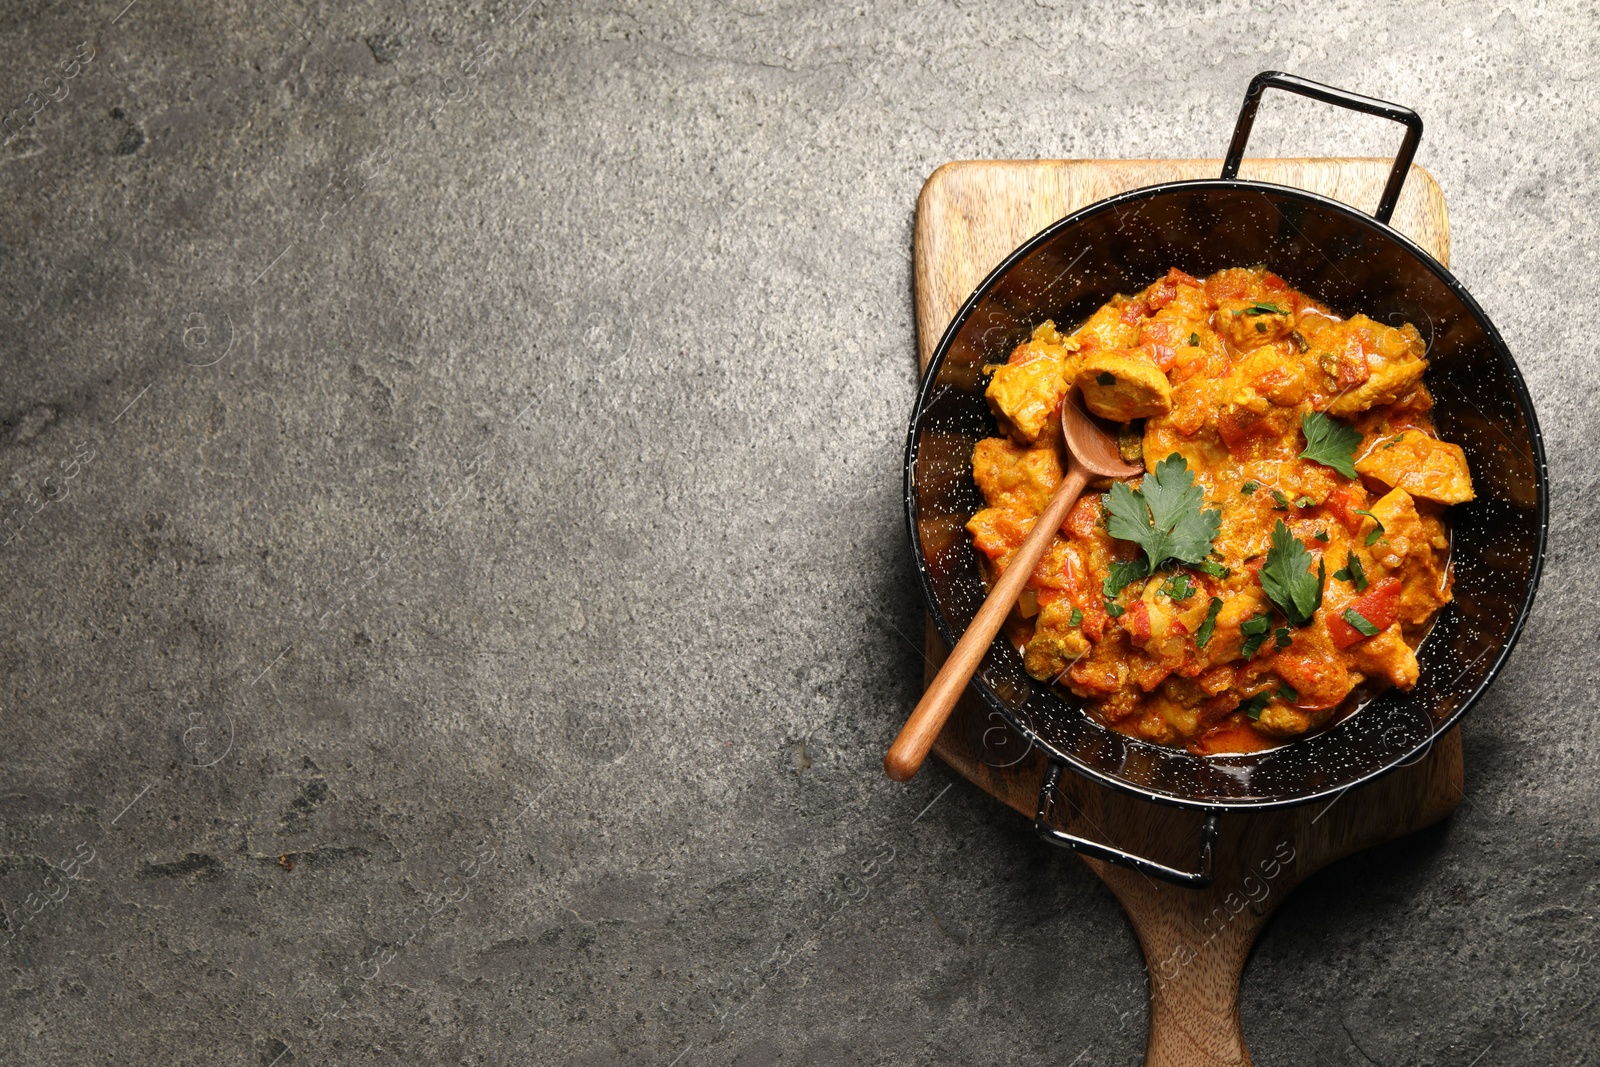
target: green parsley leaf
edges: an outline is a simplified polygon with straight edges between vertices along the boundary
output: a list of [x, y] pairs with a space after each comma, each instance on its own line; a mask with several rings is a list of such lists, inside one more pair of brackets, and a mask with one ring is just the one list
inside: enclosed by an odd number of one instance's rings
[[1330, 540], [1330, 536], [1326, 530], [1319, 530], [1314, 535], [1314, 539], [1323, 543], [1328, 543]]
[[1189, 575], [1185, 573], [1179, 573], [1167, 579], [1159, 588], [1159, 592], [1176, 601], [1188, 599], [1195, 591], [1195, 587]]
[[1294, 501], [1295, 507], [1300, 509], [1315, 505], [1316, 501], [1313, 498], [1303, 495]]
[[1360, 560], [1350, 550], [1347, 554], [1347, 565], [1334, 573], [1334, 578], [1352, 583], [1359, 592], [1365, 591], [1369, 583]]
[[1236, 316], [1242, 315], [1255, 316], [1266, 314], [1286, 315], [1290, 312], [1274, 303], [1258, 301], [1254, 301], [1248, 307], [1232, 312]]
[[1113, 561], [1110, 565], [1107, 577], [1103, 584], [1103, 594], [1108, 599], [1115, 599], [1131, 581], [1145, 577], [1147, 573], [1145, 561], [1141, 559], [1124, 561]]
[[1275, 503], [1274, 510], [1282, 510], [1287, 511], [1289, 504], [1288, 500], [1281, 491], [1277, 489], [1272, 489], [1271, 495]]
[[1241, 655], [1247, 660], [1253, 657], [1265, 641], [1272, 628], [1272, 614], [1263, 612], [1246, 619], [1241, 625], [1241, 632], [1244, 637], [1241, 647]]
[[1102, 372], [1095, 377], [1098, 384], [1104, 386], [1110, 386], [1115, 384], [1116, 380], [1115, 376], [1109, 372]]
[[1199, 347], [1201, 344], [1201, 340], [1197, 333], [1192, 332], [1189, 338], [1189, 345], [1193, 347]]
[[1219, 613], [1223, 605], [1222, 599], [1216, 597], [1211, 597], [1207, 614], [1197, 630], [1195, 635], [1196, 647], [1203, 649], [1212, 638]]
[[1214, 578], [1223, 579], [1227, 578], [1231, 572], [1229, 568], [1222, 563], [1212, 560], [1206, 560], [1194, 565], [1196, 569]]
[[1264, 692], [1256, 695], [1242, 705], [1240, 710], [1253, 722], [1257, 721], [1271, 699], [1271, 693]]
[[1291, 639], [1290, 631], [1286, 628], [1279, 628], [1274, 631], [1275, 647], [1279, 649], [1290, 647]]
[[1301, 428], [1308, 445], [1299, 457], [1328, 466], [1350, 479], [1357, 477], [1354, 461], [1354, 451], [1361, 441], [1361, 434], [1348, 424], [1319, 412], [1303, 415]]
[[1075, 606], [1069, 619], [1069, 626], [1074, 627], [1080, 626], [1083, 618], [1082, 610]]
[[1303, 542], [1293, 536], [1281, 519], [1276, 521], [1271, 536], [1271, 547], [1259, 575], [1263, 589], [1294, 626], [1301, 627], [1308, 625], [1322, 600], [1325, 565], [1319, 561], [1316, 573], [1310, 572], [1312, 556]]
[[1372, 637], [1381, 632], [1379, 628], [1363, 616], [1353, 608], [1346, 608], [1342, 615], [1344, 621], [1366, 637]]
[[1108, 616], [1115, 618], [1121, 617], [1125, 613], [1125, 609], [1121, 605], [1108, 601], [1105, 603], [1105, 610]]
[[1252, 479], [1242, 484], [1241, 489], [1241, 493], [1245, 495], [1252, 495], [1261, 488], [1261, 483]]
[[1144, 476], [1137, 491], [1122, 482], [1114, 483], [1106, 499], [1109, 532], [1115, 538], [1132, 541], [1140, 545], [1146, 556], [1146, 573], [1151, 573], [1170, 559], [1189, 564], [1199, 563], [1211, 552], [1212, 543], [1219, 533], [1221, 513], [1216, 509], [1202, 509], [1204, 494], [1182, 455], [1174, 453], [1158, 463], [1154, 472]]
[[1384, 524], [1371, 512], [1361, 509], [1351, 509], [1356, 513], [1368, 516], [1375, 523], [1375, 528], [1366, 535], [1365, 544], [1370, 547], [1381, 538], [1385, 532]]

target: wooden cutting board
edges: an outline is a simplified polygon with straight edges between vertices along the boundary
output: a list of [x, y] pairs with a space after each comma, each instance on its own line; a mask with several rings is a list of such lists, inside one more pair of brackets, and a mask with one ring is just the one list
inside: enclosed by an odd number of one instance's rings
[[[1251, 1063], [1240, 1025], [1239, 980], [1251, 946], [1272, 913], [1298, 882], [1342, 856], [1433, 824], [1451, 812], [1463, 797], [1463, 769], [1459, 731], [1451, 730], [1415, 763], [1333, 800], [1281, 811], [1223, 814], [1211, 888], [1191, 891], [1092, 858], [1085, 861], [1117, 896], [1143, 947], [1152, 998], [1146, 1060], [1147, 1067], [1211, 1067]], [[914, 237], [919, 363], [924, 370], [948, 323], [979, 282], [1016, 246], [1062, 216], [1115, 193], [1166, 181], [1218, 176], [1221, 160], [1082, 161], [970, 161], [945, 164], [928, 179], [919, 197]], [[1201, 815], [1151, 804], [1064, 773], [1056, 810], [1073, 812], [1064, 829], [1189, 870], [1197, 861]], [[936, 743], [933, 752], [970, 782], [1032, 819], [1047, 761], [969, 690]], [[1240, 177], [1308, 189], [1371, 212], [1377, 202], [1391, 163], [1376, 159], [1245, 160]], [[1443, 194], [1430, 174], [1413, 165], [1393, 219], [1394, 226], [1448, 264], [1448, 220]], [[948, 651], [929, 622], [926, 640], [929, 682]]]

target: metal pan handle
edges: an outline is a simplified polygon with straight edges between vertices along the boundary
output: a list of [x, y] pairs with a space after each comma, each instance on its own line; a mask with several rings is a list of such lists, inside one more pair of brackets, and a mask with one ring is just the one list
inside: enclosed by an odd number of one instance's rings
[[1221, 175], [1224, 180], [1237, 177], [1262, 94], [1266, 88], [1272, 87], [1359, 112], [1384, 118], [1406, 125], [1407, 131], [1392, 167], [1375, 216], [1378, 221], [1388, 224], [1395, 208], [1423, 131], [1423, 121], [1414, 111], [1399, 105], [1360, 95], [1278, 71], [1265, 71], [1256, 75], [1250, 82], [1225, 159]]
[[1187, 888], [1202, 889], [1210, 886], [1213, 879], [1213, 861], [1219, 826], [1219, 815], [1209, 810], [1203, 819], [1198, 871], [1182, 871], [1116, 848], [1067, 833], [1050, 825], [1048, 819], [1064, 764], [1052, 760], [1049, 765], [1040, 792], [1034, 826], [1035, 832], [1046, 841], [1081, 854], [1119, 865]]

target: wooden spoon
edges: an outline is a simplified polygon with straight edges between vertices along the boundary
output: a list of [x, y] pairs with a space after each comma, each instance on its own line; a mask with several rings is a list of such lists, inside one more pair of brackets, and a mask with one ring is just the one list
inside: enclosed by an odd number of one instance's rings
[[1116, 443], [1084, 408], [1075, 388], [1062, 403], [1061, 420], [1068, 462], [1065, 476], [1030, 532], [924, 694], [885, 756], [884, 766], [891, 780], [908, 781], [920, 768], [939, 733], [1023, 589], [1088, 482], [1095, 477], [1126, 478], [1144, 473], [1143, 467], [1123, 463]]

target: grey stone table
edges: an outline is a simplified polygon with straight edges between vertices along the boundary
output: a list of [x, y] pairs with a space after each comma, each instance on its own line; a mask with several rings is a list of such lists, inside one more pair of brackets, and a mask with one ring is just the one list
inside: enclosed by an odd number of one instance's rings
[[[940, 4], [822, 9], [813, 4], [585, 5], [499, 0], [462, 4], [37, 0], [1, 12], [0, 535], [0, 1060], [8, 1064], [1130, 1064], [1143, 1048], [1143, 978], [1137, 951], [1111, 897], [1075, 859], [1046, 851], [1013, 815], [934, 766], [905, 788], [883, 778], [878, 758], [918, 688], [921, 619], [898, 502], [903, 425], [912, 397], [911, 219], [921, 180], [952, 158], [1217, 155], [1249, 75], [1276, 67], [1413, 104], [1429, 123], [1421, 154], [1451, 199], [1455, 266], [1521, 358], [1547, 432], [1554, 481], [1552, 548], [1541, 598], [1511, 669], [1465, 724], [1468, 802], [1446, 825], [1325, 871], [1285, 906], [1245, 976], [1245, 1028], [1263, 1065], [1594, 1063], [1597, 838], [1594, 377], [1600, 366], [1585, 309], [1596, 279], [1597, 30], [1586, 6]], [[1267, 102], [1252, 149], [1264, 155], [1384, 154], [1393, 130], [1285, 97]]]

